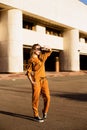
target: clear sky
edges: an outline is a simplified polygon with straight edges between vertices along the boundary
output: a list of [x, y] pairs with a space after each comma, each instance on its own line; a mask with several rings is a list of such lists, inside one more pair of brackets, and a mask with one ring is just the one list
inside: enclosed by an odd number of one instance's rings
[[79, 0], [82, 2], [87, 5], [87, 0]]

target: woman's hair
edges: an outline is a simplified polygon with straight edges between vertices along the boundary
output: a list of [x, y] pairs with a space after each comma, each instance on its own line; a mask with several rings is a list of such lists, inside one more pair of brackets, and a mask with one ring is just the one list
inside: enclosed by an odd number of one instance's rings
[[39, 43], [35, 44], [32, 46], [32, 50], [35, 50], [37, 46], [38, 46], [42, 47], [38, 44]]
[[33, 55], [35, 50], [37, 46], [40, 46], [41, 47], [38, 43], [36, 44], [34, 44], [31, 49], [30, 53], [30, 57]]

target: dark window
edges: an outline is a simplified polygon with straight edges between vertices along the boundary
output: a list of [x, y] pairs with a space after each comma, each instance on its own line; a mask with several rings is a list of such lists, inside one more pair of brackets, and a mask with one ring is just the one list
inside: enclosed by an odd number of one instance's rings
[[31, 30], [35, 30], [35, 26], [34, 23], [27, 21], [24, 20], [23, 23], [23, 28], [25, 28]]
[[61, 36], [62, 38], [62, 32], [61, 31], [50, 28], [46, 27], [46, 34], [58, 36]]

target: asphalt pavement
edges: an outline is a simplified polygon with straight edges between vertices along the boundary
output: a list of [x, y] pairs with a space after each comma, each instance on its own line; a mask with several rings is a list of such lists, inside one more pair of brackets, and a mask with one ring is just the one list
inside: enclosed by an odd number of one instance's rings
[[[86, 73], [80, 72], [82, 73], [47, 73], [51, 98], [50, 108], [48, 114], [48, 118], [42, 123], [40, 123], [33, 121], [33, 115], [31, 103], [32, 103], [32, 91], [30, 82], [24, 74], [0, 74], [0, 130], [87, 130], [87, 73], [85, 72]], [[41, 96], [40, 98], [39, 107], [39, 111], [41, 118], [42, 116], [43, 100]]]

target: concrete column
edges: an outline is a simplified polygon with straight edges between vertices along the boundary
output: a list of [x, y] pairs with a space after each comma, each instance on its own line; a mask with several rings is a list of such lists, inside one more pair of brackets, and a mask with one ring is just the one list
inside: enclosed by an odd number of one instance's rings
[[79, 62], [80, 62], [79, 59], [79, 31], [76, 29], [72, 29], [74, 30], [69, 30], [64, 32], [64, 51], [61, 51], [60, 53], [60, 57], [61, 71], [79, 71], [80, 67]]
[[39, 26], [41, 25], [36, 25], [36, 31], [41, 33], [45, 34], [45, 27]]
[[2, 12], [1, 17], [1, 29], [0, 34], [2, 35], [0, 39], [1, 43], [0, 41], [1, 48], [0, 63], [0, 72], [23, 72], [23, 55], [22, 38], [22, 12], [20, 10], [14, 9], [10, 9], [12, 10], [8, 10], [4, 12]]
[[55, 68], [56, 72], [59, 72], [59, 57], [56, 57]]

